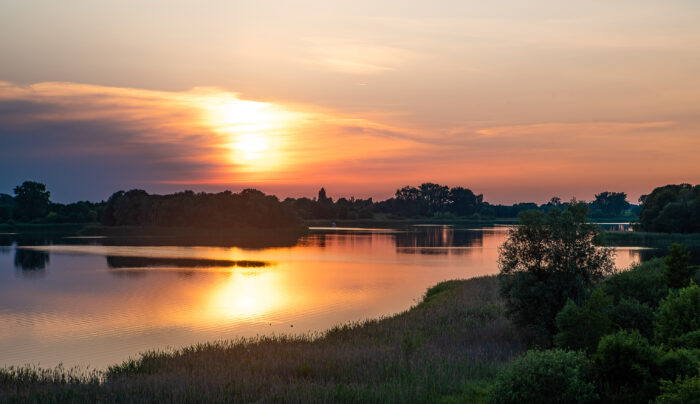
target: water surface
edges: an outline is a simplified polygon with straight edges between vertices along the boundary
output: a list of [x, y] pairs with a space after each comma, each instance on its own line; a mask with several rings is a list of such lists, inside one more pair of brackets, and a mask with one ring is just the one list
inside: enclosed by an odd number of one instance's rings
[[[149, 349], [185, 346], [201, 342], [267, 334], [321, 332], [336, 324], [393, 314], [407, 309], [417, 301], [428, 287], [447, 279], [464, 278], [497, 273], [498, 247], [506, 237], [507, 227], [456, 229], [449, 226], [413, 226], [402, 229], [315, 228], [292, 247], [245, 249], [236, 247], [159, 245], [141, 240], [123, 240], [106, 238], [1, 236], [5, 246], [0, 248], [0, 366], [35, 364], [54, 366], [59, 363], [104, 368]], [[616, 260], [619, 267], [644, 259], [645, 250], [632, 247], [618, 249]]]

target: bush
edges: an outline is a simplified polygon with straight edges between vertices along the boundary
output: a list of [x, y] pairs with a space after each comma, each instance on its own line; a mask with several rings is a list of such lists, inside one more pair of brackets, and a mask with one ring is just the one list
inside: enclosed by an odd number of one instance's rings
[[673, 347], [682, 347], [690, 349], [700, 349], [700, 330], [695, 330], [682, 335], [679, 337], [670, 338], [666, 344]]
[[610, 312], [610, 319], [614, 326], [620, 329], [637, 330], [647, 339], [652, 339], [654, 332], [654, 323], [655, 315], [653, 309], [648, 305], [633, 298], [623, 298], [614, 306]]
[[554, 337], [554, 344], [560, 347], [576, 350], [585, 350], [589, 353], [595, 351], [601, 337], [610, 332], [612, 328], [612, 323], [609, 317], [609, 312], [612, 307], [612, 298], [605, 295], [601, 289], [596, 289], [583, 306], [579, 307], [573, 301], [569, 300], [562, 310], [556, 315], [556, 323], [559, 331]]
[[665, 262], [666, 266], [664, 274], [668, 285], [672, 288], [683, 288], [688, 286], [695, 271], [694, 267], [689, 266], [691, 255], [687, 248], [681, 244], [674, 243], [669, 248], [669, 254], [665, 258]]
[[658, 404], [700, 404], [700, 376], [695, 376], [695, 377], [683, 379], [678, 379], [674, 382], [668, 381], [661, 381], [661, 388], [662, 394], [657, 397], [656, 402]]
[[642, 303], [647, 303], [651, 308], [656, 308], [661, 300], [668, 294], [668, 288], [664, 274], [665, 266], [664, 260], [657, 258], [641, 264], [633, 265], [629, 270], [617, 273], [609, 277], [602, 283], [602, 287], [606, 294], [614, 297], [615, 303], [625, 298], [632, 298]]
[[665, 353], [660, 357], [659, 364], [659, 378], [667, 380], [674, 380], [679, 377], [683, 378], [687, 377], [691, 377], [697, 374], [700, 364], [700, 351], [694, 351], [687, 349], [677, 349]]
[[530, 327], [549, 343], [556, 330], [555, 317], [570, 298], [577, 304], [582, 304], [585, 299], [588, 288], [612, 271], [614, 267], [611, 250], [597, 248], [593, 242], [599, 232], [598, 227], [587, 222], [588, 206], [574, 201], [568, 204], [565, 211], [554, 208], [550, 209], [546, 214], [540, 211], [526, 211], [519, 215], [521, 225], [509, 231], [508, 237], [501, 247], [499, 258], [501, 294], [505, 302], [507, 312], [516, 325]]
[[544, 351], [531, 350], [517, 360], [506, 370], [500, 374], [489, 392], [487, 402], [496, 404], [515, 403], [587, 403], [596, 402], [599, 398], [595, 391], [595, 387], [590, 374], [588, 361], [583, 353], [555, 349]]
[[660, 354], [659, 349], [650, 345], [647, 339], [636, 331], [623, 331], [603, 337], [600, 341], [597, 350], [593, 357], [597, 372], [600, 386], [605, 398], [613, 402], [625, 402], [634, 403], [647, 402], [655, 396], [658, 390], [657, 381], [657, 370]]
[[681, 337], [686, 334], [700, 330], [700, 287], [693, 283], [688, 287], [680, 290], [678, 295], [670, 294], [661, 303], [657, 311], [657, 320], [655, 330], [655, 334], [656, 338], [659, 343], [668, 343], [673, 339]]

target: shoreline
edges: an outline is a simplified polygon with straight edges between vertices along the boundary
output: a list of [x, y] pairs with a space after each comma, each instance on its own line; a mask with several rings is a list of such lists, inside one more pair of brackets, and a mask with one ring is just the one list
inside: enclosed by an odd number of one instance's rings
[[[0, 370], [0, 400], [13, 396], [22, 399], [41, 399], [69, 395], [78, 401], [111, 400], [121, 397], [141, 397], [149, 399], [184, 400], [193, 396], [205, 401], [275, 401], [275, 397], [296, 397], [301, 401], [395, 401], [429, 401], [453, 397], [477, 399], [486, 392], [483, 387], [507, 363], [526, 349], [528, 343], [505, 318], [497, 291], [497, 279], [494, 275], [463, 280], [444, 281], [428, 289], [419, 303], [395, 315], [342, 324], [318, 334], [265, 336], [199, 344], [168, 351], [151, 351], [142, 353], [137, 358], [109, 367], [107, 371], [83, 375], [63, 369], [16, 368]], [[233, 382], [237, 387], [229, 389]]]

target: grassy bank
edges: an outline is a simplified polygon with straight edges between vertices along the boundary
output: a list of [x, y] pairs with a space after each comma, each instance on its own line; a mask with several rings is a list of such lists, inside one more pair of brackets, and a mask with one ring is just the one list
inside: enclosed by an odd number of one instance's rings
[[95, 374], [78, 377], [61, 369], [43, 372], [29, 369], [0, 371], [0, 401], [24, 400], [51, 401], [60, 400], [118, 402], [162, 402], [185, 401], [211, 402], [475, 402], [483, 398], [485, 387], [503, 365], [525, 349], [525, 343], [505, 318], [498, 298], [496, 277], [484, 277], [475, 279], [443, 282], [428, 290], [420, 304], [395, 316], [336, 327], [320, 335], [267, 337], [206, 344], [181, 349], [174, 352], [149, 352], [134, 360], [112, 367], [103, 375]]
[[680, 243], [690, 247], [700, 247], [700, 233], [685, 234], [671, 233], [662, 233], [640, 232], [635, 231], [631, 232], [603, 232], [599, 235], [598, 244], [606, 246], [641, 246], [663, 248], [675, 243]]

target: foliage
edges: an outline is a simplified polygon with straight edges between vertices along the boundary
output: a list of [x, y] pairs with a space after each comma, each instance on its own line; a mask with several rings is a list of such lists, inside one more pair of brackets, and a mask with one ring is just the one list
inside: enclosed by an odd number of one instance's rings
[[684, 245], [674, 243], [668, 248], [669, 253], [665, 259], [666, 268], [664, 274], [669, 287], [678, 289], [688, 286], [695, 272], [695, 268], [689, 265], [691, 257], [690, 253]]
[[674, 381], [661, 381], [661, 393], [656, 400], [656, 404], [700, 404], [700, 375], [696, 375], [696, 376], [683, 379], [679, 378]]
[[660, 343], [667, 343], [673, 345], [677, 342], [676, 338], [681, 338], [686, 334], [700, 330], [700, 287], [693, 283], [688, 287], [680, 290], [678, 294], [670, 294], [661, 302], [657, 311], [657, 320], [655, 330], [656, 340]]
[[643, 202], [639, 217], [640, 225], [643, 231], [671, 233], [700, 233], [700, 185], [681, 184], [679, 185], [668, 185], [656, 188], [648, 195], [642, 198]]
[[632, 265], [629, 270], [620, 272], [606, 278], [601, 285], [605, 293], [613, 297], [616, 302], [626, 298], [632, 298], [653, 308], [657, 307], [659, 302], [668, 294], [668, 287], [666, 283], [664, 274], [665, 264], [663, 259], [653, 259], [644, 263]]
[[645, 338], [649, 339], [653, 338], [654, 328], [654, 322], [655, 316], [654, 311], [647, 303], [642, 303], [635, 299], [624, 297], [617, 304], [613, 305], [609, 313], [609, 317], [613, 326], [619, 329], [636, 330], [640, 332]]
[[50, 201], [50, 192], [47, 191], [44, 184], [32, 181], [26, 181], [14, 188], [15, 200], [16, 204], [14, 213], [15, 218], [21, 221], [30, 221], [39, 218], [45, 217], [48, 213]]
[[600, 341], [596, 352], [593, 357], [601, 390], [605, 397], [612, 402], [624, 402], [633, 403], [646, 402], [653, 398], [657, 391], [657, 379], [656, 370], [661, 353], [659, 349], [650, 345], [647, 339], [642, 336], [639, 332], [622, 330], [616, 333], [605, 336]]
[[630, 208], [630, 204], [626, 201], [627, 195], [623, 192], [611, 192], [607, 191], [595, 195], [595, 200], [590, 203], [591, 215], [593, 217], [617, 217], [622, 216], [622, 214]]
[[700, 364], [700, 351], [682, 348], [663, 353], [659, 360], [659, 378], [667, 380], [673, 380], [679, 377], [685, 377], [697, 375]]
[[0, 222], [6, 222], [12, 219], [16, 203], [14, 198], [10, 195], [6, 194], [0, 194]]
[[297, 216], [281, 204], [277, 198], [252, 189], [247, 189], [237, 194], [227, 191], [215, 194], [197, 193], [190, 191], [167, 195], [150, 195], [143, 190], [119, 191], [110, 197], [105, 208], [102, 219], [103, 224], [113, 226], [161, 226], [184, 227], [192, 226], [241, 228], [248, 227], [269, 228], [292, 227], [300, 225]]
[[554, 337], [554, 344], [562, 348], [592, 352], [597, 348], [599, 339], [613, 329], [613, 324], [609, 316], [612, 305], [612, 298], [605, 295], [601, 289], [595, 289], [590, 298], [581, 306], [576, 305], [572, 300], [568, 301], [564, 307], [556, 316], [556, 324], [559, 331]]
[[304, 197], [296, 199], [292, 198], [287, 198], [283, 201], [283, 205], [304, 219], [339, 219], [343, 220], [350, 219], [370, 219], [373, 217], [374, 205], [372, 198], [366, 199], [357, 199], [353, 197], [349, 199], [341, 198], [334, 202], [332, 198], [327, 197], [325, 189], [323, 187], [319, 192], [318, 198], [314, 200]]
[[613, 270], [612, 250], [594, 247], [593, 241], [598, 233], [598, 227], [587, 222], [588, 207], [584, 204], [573, 201], [563, 210], [551, 209], [546, 214], [540, 211], [527, 211], [520, 215], [521, 225], [510, 230], [507, 239], [501, 247], [499, 259], [501, 291], [509, 315], [518, 326], [533, 327], [538, 334], [548, 340], [555, 331], [555, 317], [569, 298], [581, 306], [585, 298], [588, 287], [597, 282]]
[[480, 211], [483, 203], [483, 196], [474, 194], [470, 189], [459, 187], [450, 188], [446, 186], [433, 183], [423, 183], [418, 187], [406, 186], [397, 190], [394, 197], [375, 205], [376, 212], [389, 213], [406, 217], [444, 215], [449, 213], [460, 216], [470, 216]]
[[599, 398], [595, 391], [595, 386], [589, 373], [589, 367], [587, 359], [582, 353], [554, 349], [545, 351], [532, 350], [513, 362], [511, 366], [499, 375], [488, 396], [488, 402], [495, 404], [518, 403], [588, 403], [597, 402]]

